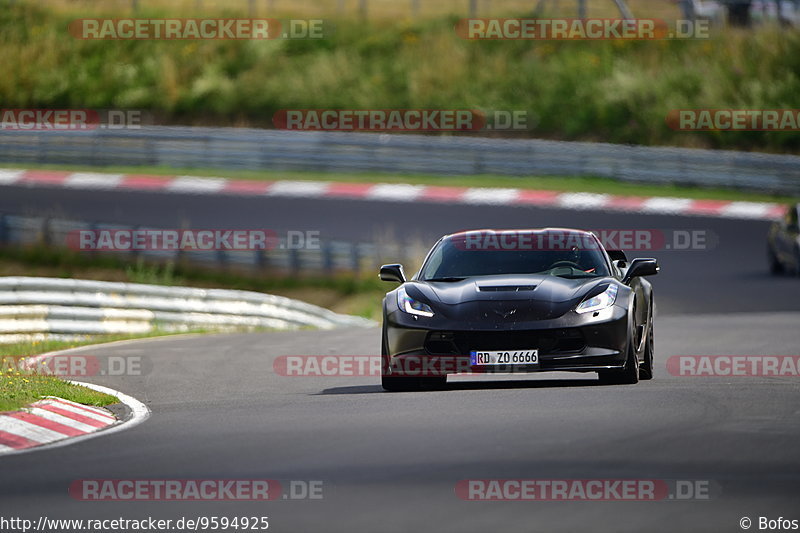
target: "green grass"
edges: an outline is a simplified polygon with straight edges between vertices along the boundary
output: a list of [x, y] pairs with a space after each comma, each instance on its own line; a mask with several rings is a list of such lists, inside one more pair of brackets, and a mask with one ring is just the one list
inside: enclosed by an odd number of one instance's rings
[[103, 406], [112, 404], [118, 401], [115, 397], [63, 381], [57, 377], [40, 375], [33, 373], [9, 373], [0, 377], [0, 412], [17, 410], [46, 396], [54, 396], [86, 405]]
[[55, 396], [86, 405], [103, 406], [118, 402], [116, 397], [66, 382], [58, 377], [23, 369], [20, 363], [27, 357], [48, 352], [99, 343], [154, 335], [101, 335], [74, 341], [30, 341], [11, 344], [0, 344], [0, 412], [19, 409], [46, 396]]
[[787, 203], [797, 199], [787, 196], [732, 189], [703, 188], [678, 185], [652, 185], [624, 182], [608, 178], [586, 176], [581, 177], [528, 176], [514, 177], [494, 175], [442, 176], [418, 174], [399, 175], [374, 172], [364, 173], [334, 173], [330, 172], [219, 170], [203, 168], [177, 168], [144, 166], [140, 167], [120, 166], [101, 167], [86, 165], [56, 165], [0, 163], [1, 168], [44, 169], [76, 171], [165, 175], [191, 175], [201, 177], [224, 177], [236, 179], [271, 181], [276, 180], [305, 180], [362, 183], [400, 183], [464, 187], [505, 187], [540, 190], [601, 193], [628, 196], [665, 196], [698, 199], [711, 199], [741, 201], [755, 201]]
[[[774, 109], [795, 108], [800, 88], [800, 32], [767, 26], [751, 30], [728, 30], [708, 40], [567, 42], [549, 41], [468, 41], [456, 36], [453, 28], [459, 16], [363, 21], [355, 19], [338, 20], [327, 38], [307, 40], [121, 41], [79, 40], [66, 32], [67, 24], [81, 13], [54, 10], [41, 3], [0, 0], [0, 67], [15, 75], [0, 77], [0, 100], [5, 108], [109, 108], [138, 109], [151, 113], [159, 123], [269, 126], [275, 112], [282, 109], [463, 109], [527, 111], [529, 118], [528, 137], [654, 145], [696, 146], [778, 152], [799, 152], [800, 136], [793, 132], [711, 132], [689, 133], [670, 130], [665, 120], [670, 109], [715, 108]], [[142, 2], [141, 17], [170, 16], [167, 4]]]
[[[313, 18], [360, 18], [359, 0], [271, 0], [267, 2], [252, 2], [255, 16]], [[137, 0], [142, 9], [158, 8], [167, 9], [175, 16], [193, 17], [213, 15], [222, 12], [234, 12], [241, 16], [250, 15], [250, 2], [242, 0]], [[123, 17], [132, 13], [132, 0], [105, 1], [101, 0], [48, 0], [48, 7], [52, 10], [79, 16], [88, 14]], [[368, 0], [368, 17], [372, 20], [403, 20], [412, 17], [412, 3], [393, 0]], [[627, 0], [628, 5], [638, 17], [674, 19], [678, 16], [678, 8], [672, 1], [636, 0]], [[449, 14], [465, 16], [468, 6], [466, 0], [438, 0], [429, 2], [419, 2], [416, 18], [440, 17]], [[500, 2], [483, 2], [480, 6], [480, 17], [497, 16], [531, 11], [533, 4], [530, 0], [504, 0]], [[616, 17], [620, 12], [611, 0], [587, 0], [588, 17]], [[548, 2], [548, 8], [553, 16], [571, 17], [576, 15], [576, 1]]]
[[[28, 341], [9, 344], [0, 344], [0, 412], [19, 409], [46, 396], [55, 396], [86, 405], [105, 406], [118, 402], [116, 397], [66, 382], [59, 377], [23, 369], [21, 363], [27, 358], [39, 354], [102, 343], [125, 340], [149, 338], [183, 333], [157, 331], [141, 334], [116, 334], [89, 336], [79, 339], [67, 341], [58, 340]], [[203, 333], [206, 331], [198, 329], [188, 333]]]

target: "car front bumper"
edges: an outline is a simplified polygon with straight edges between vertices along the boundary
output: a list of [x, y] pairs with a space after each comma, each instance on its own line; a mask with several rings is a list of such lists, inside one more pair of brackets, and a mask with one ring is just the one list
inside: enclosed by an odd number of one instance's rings
[[[554, 319], [525, 322], [508, 322], [489, 329], [476, 325], [423, 317], [417, 318], [397, 310], [386, 317], [385, 330], [387, 351], [383, 363], [383, 375], [412, 376], [437, 376], [460, 373], [491, 373], [559, 371], [573, 371], [584, 372], [622, 368], [626, 360], [629, 326], [628, 310], [622, 306], [615, 305], [596, 313], [577, 314], [573, 311]], [[520, 364], [488, 366], [473, 366], [470, 362], [470, 351], [517, 351], [538, 350], [539, 363], [535, 365]]]

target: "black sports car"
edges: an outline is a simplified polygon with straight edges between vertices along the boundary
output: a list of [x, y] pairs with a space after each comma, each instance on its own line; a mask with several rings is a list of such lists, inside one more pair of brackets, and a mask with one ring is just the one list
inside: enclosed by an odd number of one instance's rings
[[401, 264], [382, 265], [380, 279], [402, 283], [383, 300], [382, 363], [382, 388], [393, 391], [444, 386], [448, 374], [469, 373], [561, 371], [597, 372], [602, 382], [620, 384], [653, 378], [653, 297], [651, 284], [642, 277], [658, 273], [659, 267], [655, 259], [635, 259], [629, 263], [623, 251], [606, 251], [594, 233], [579, 230], [550, 228], [538, 230], [479, 230], [448, 235], [440, 239], [429, 252], [419, 272], [407, 281]]
[[787, 207], [785, 215], [779, 220], [773, 223], [770, 227], [768, 235], [767, 252], [770, 269], [773, 274], [777, 274], [785, 272], [800, 275], [800, 223], [799, 219], [800, 209], [800, 204], [794, 204]]

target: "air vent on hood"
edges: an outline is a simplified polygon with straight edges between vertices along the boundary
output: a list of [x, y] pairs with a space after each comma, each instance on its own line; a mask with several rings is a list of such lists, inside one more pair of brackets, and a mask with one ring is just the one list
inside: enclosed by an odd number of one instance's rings
[[506, 285], [502, 286], [495, 285], [491, 286], [478, 286], [479, 291], [486, 292], [510, 292], [531, 291], [535, 289], [537, 285]]

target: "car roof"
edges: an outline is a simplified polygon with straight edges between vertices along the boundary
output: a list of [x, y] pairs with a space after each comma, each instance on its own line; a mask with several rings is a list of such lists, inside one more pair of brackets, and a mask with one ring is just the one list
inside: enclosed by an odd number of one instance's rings
[[465, 236], [469, 234], [482, 233], [507, 233], [532, 234], [550, 233], [557, 234], [568, 234], [584, 236], [590, 235], [595, 236], [592, 232], [584, 230], [569, 228], [548, 227], [546, 228], [517, 229], [492, 229], [490, 228], [467, 230], [446, 235], [442, 238], [447, 239]]

